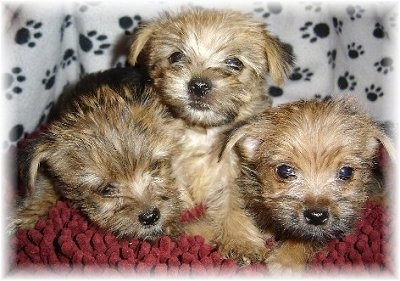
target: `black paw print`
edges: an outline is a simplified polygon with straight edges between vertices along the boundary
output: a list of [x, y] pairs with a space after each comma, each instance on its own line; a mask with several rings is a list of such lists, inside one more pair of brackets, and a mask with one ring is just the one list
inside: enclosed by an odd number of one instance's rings
[[377, 100], [378, 98], [383, 96], [384, 95], [382, 91], [381, 87], [377, 87], [373, 84], [369, 87], [365, 88], [365, 90], [367, 97], [368, 100], [372, 101], [372, 102]]
[[361, 7], [358, 5], [352, 6], [354, 5], [349, 5], [351, 6], [347, 6], [346, 11], [349, 16], [351, 20], [360, 19], [365, 10]]
[[3, 87], [6, 91], [6, 96], [7, 100], [12, 98], [12, 94], [21, 94], [23, 91], [20, 84], [26, 80], [26, 78], [22, 73], [22, 69], [19, 67], [15, 67], [11, 69], [11, 73], [7, 73], [3, 74]]
[[139, 25], [142, 19], [139, 15], [135, 15], [134, 17], [126, 16], [121, 17], [118, 22], [119, 22], [119, 26], [124, 30], [125, 35], [130, 35], [134, 32], [135, 28]]
[[384, 28], [379, 22], [375, 24], [373, 32], [373, 36], [376, 38], [381, 39], [385, 37], [385, 33]]
[[255, 9], [256, 14], [257, 13], [262, 13], [262, 17], [264, 18], [268, 18], [270, 16], [274, 14], [276, 15], [281, 13], [282, 9], [282, 6], [280, 2], [269, 2], [267, 5], [267, 10], [269, 11], [265, 11], [262, 7]]
[[18, 124], [11, 128], [11, 129], [8, 134], [8, 138], [11, 143], [15, 142], [22, 138], [24, 135], [24, 126], [22, 124]]
[[46, 76], [43, 80], [42, 78], [42, 83], [44, 86], [46, 90], [48, 90], [52, 88], [55, 83], [56, 76], [57, 70], [57, 65], [55, 65], [52, 70], [48, 69], [46, 72]]
[[294, 68], [292, 73], [290, 74], [289, 79], [293, 81], [303, 80], [308, 81], [310, 81], [313, 74], [308, 68], [302, 69], [299, 67], [295, 67], [297, 68]]
[[331, 64], [333, 69], [334, 67], [335, 69], [336, 63], [336, 59], [337, 53], [336, 49], [332, 49], [334, 50], [328, 51], [327, 55], [328, 59], [328, 64]]
[[55, 104], [52, 100], [45, 108], [36, 126], [37, 127], [38, 127], [47, 121], [50, 113], [53, 108]]
[[355, 59], [359, 57], [359, 56], [364, 54], [364, 51], [362, 46], [360, 45], [356, 45], [356, 43], [354, 42], [348, 45], [347, 46], [348, 51], [348, 55], [351, 59]]
[[16, 33], [15, 38], [15, 42], [18, 44], [22, 45], [27, 44], [27, 46], [32, 48], [36, 45], [35, 40], [36, 40], [42, 37], [42, 33], [40, 31], [41, 26], [42, 28], [42, 24], [41, 22], [37, 22], [33, 20], [30, 20], [26, 22], [25, 27], [20, 28]]
[[357, 83], [354, 76], [349, 74], [350, 73], [346, 71], [343, 76], [340, 76], [337, 81], [337, 84], [340, 90], [347, 90], [347, 89], [351, 91], [354, 90]]
[[393, 60], [389, 57], [384, 57], [379, 61], [375, 62], [374, 65], [377, 69], [378, 72], [383, 72], [381, 73], [386, 74], [389, 72], [393, 71]]
[[64, 19], [63, 24], [62, 23], [60, 34], [61, 32], [61, 40], [63, 40], [64, 33], [65, 29], [69, 27], [72, 24], [71, 19], [71, 15], [66, 15]]
[[69, 48], [64, 53], [63, 59], [61, 63], [61, 67], [64, 69], [65, 67], [70, 65], [73, 61], [76, 61], [77, 57], [76, 58], [74, 50]]
[[343, 33], [342, 32], [343, 22], [340, 20], [339, 20], [335, 17], [332, 18], [333, 24], [333, 25], [337, 34]]
[[111, 45], [108, 43], [103, 43], [108, 37], [103, 34], [99, 35], [98, 36], [97, 31], [88, 31], [87, 35], [80, 34], [79, 37], [79, 44], [81, 48], [84, 52], [88, 52], [92, 50], [94, 47], [94, 42], [98, 45], [96, 49], [94, 49], [93, 53], [97, 55], [99, 55], [103, 54], [105, 49], [109, 48]]
[[270, 86], [268, 90], [268, 94], [273, 97], [279, 97], [283, 95], [283, 89], [279, 87], [275, 86]]
[[324, 102], [328, 101], [332, 99], [332, 96], [330, 95], [323, 96], [320, 94], [315, 94], [314, 97], [315, 98]]
[[[303, 33], [302, 38], [310, 38], [310, 42], [312, 43], [316, 42], [318, 38], [325, 38], [329, 35], [330, 31], [330, 30], [329, 26], [325, 23], [319, 23], [315, 25], [311, 22], [306, 22], [303, 27], [300, 28], [300, 30]], [[310, 32], [309, 29], [312, 29], [313, 33]]]

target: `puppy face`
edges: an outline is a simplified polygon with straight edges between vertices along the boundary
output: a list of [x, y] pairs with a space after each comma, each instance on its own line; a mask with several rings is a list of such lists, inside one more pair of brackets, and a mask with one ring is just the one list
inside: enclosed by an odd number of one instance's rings
[[70, 200], [93, 221], [103, 228], [112, 232], [120, 237], [136, 237], [146, 239], [152, 239], [170, 230], [178, 220], [180, 212], [177, 192], [171, 173], [170, 157], [174, 152], [174, 138], [168, 129], [169, 124], [160, 106], [148, 104], [144, 106], [128, 102], [120, 96], [128, 96], [128, 93], [119, 95], [109, 88], [105, 86], [97, 90], [96, 97], [84, 96], [75, 103], [76, 111], [67, 113], [58, 121], [52, 123], [48, 131], [43, 135], [30, 147], [26, 170], [32, 187], [39, 185], [37, 181], [44, 177], [48, 178], [60, 194]]
[[265, 104], [264, 109], [267, 105], [265, 93], [265, 77], [268, 72], [277, 83], [281, 83], [293, 60], [290, 47], [269, 34], [265, 29], [265, 24], [252, 18], [247, 14], [231, 11], [201, 10], [187, 10], [177, 14], [166, 14], [142, 27], [139, 31], [132, 45], [129, 60], [132, 65], [138, 64], [145, 68], [163, 100], [178, 117], [182, 118], [190, 124], [204, 126], [218, 126], [247, 116], [252, 113], [254, 107]]
[[285, 105], [269, 110], [253, 122], [242, 127], [236, 132], [231, 140], [240, 139], [239, 146], [248, 164], [240, 181], [241, 190], [248, 206], [261, 228], [276, 231], [281, 236], [317, 242], [323, 242], [348, 232], [351, 228], [367, 198], [367, 187], [373, 183], [372, 171], [380, 143], [393, 155], [393, 147], [388, 138], [379, 129], [368, 116], [360, 112], [354, 104], [345, 100], [335, 100], [324, 103], [316, 101], [303, 101]]

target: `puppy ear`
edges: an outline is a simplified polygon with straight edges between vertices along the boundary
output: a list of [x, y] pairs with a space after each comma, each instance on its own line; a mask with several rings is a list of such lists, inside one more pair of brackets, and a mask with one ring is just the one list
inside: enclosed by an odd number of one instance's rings
[[284, 80], [289, 74], [294, 63], [294, 59], [295, 59], [292, 46], [288, 44], [281, 41], [276, 37], [271, 36], [267, 34], [266, 37], [266, 48], [265, 50], [266, 54], [269, 73], [271, 77], [278, 86], [282, 86]]
[[27, 193], [32, 193], [34, 189], [40, 166], [48, 158], [50, 154], [48, 142], [46, 137], [47, 136], [43, 135], [35, 139], [30, 140], [26, 147], [18, 153], [19, 176], [20, 176], [23, 186], [27, 188]]
[[139, 27], [135, 34], [132, 38], [129, 55], [128, 56], [128, 62], [133, 66], [137, 65], [139, 55], [142, 51], [147, 43], [150, 39], [156, 28], [156, 27], [155, 23], [149, 22], [150, 23], [143, 24]]
[[253, 131], [254, 127], [249, 124], [243, 122], [236, 126], [226, 134], [225, 142], [220, 153], [220, 159], [225, 151], [231, 151], [236, 146], [239, 151], [240, 155], [247, 158], [252, 158], [255, 156], [256, 152], [262, 141], [258, 138], [256, 136]]
[[397, 153], [393, 142], [389, 136], [379, 128], [377, 127], [376, 126], [374, 133], [375, 137], [382, 145], [385, 149], [390, 158], [393, 162], [393, 163], [397, 163]]

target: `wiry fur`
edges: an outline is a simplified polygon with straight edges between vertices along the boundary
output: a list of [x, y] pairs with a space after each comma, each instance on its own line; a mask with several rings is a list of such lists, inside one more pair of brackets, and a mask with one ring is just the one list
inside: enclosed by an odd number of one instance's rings
[[[279, 243], [267, 259], [268, 267], [272, 271], [304, 268], [315, 252], [328, 241], [346, 234], [352, 229], [361, 209], [368, 198], [368, 191], [372, 185], [376, 184], [373, 173], [379, 147], [381, 143], [394, 159], [395, 154], [392, 142], [372, 119], [359, 108], [356, 103], [345, 98], [336, 99], [325, 102], [317, 101], [301, 101], [285, 104], [269, 110], [232, 131], [227, 144], [228, 150], [235, 146], [242, 158], [242, 173], [238, 181], [239, 188], [253, 219], [262, 231], [274, 234]], [[310, 209], [320, 215], [324, 212], [328, 213], [326, 220], [311, 224], [306, 214]], [[279, 175], [279, 167], [283, 164], [294, 168], [294, 176], [283, 178]], [[353, 173], [349, 179], [340, 178], [339, 170], [344, 167], [352, 167]]]
[[[130, 71], [117, 69], [101, 73], [90, 75], [80, 82], [69, 105], [64, 107], [58, 120], [51, 123], [46, 131], [28, 144], [20, 158], [21, 164], [21, 174], [30, 190], [30, 194], [22, 203], [10, 228], [32, 228], [38, 219], [46, 216], [50, 207], [61, 197], [67, 198], [91, 220], [103, 228], [114, 233], [117, 237], [136, 237], [146, 239], [153, 239], [163, 234], [176, 235], [179, 231], [179, 217], [181, 210], [178, 193], [172, 173], [171, 157], [176, 153], [176, 132], [170, 116], [152, 97], [151, 88], [141, 88], [136, 75]], [[159, 219], [149, 223], [142, 224], [138, 216], [157, 216], [155, 208], [159, 210]]]
[[[208, 241], [216, 243], [224, 256], [235, 258], [240, 261], [261, 260], [265, 254], [264, 239], [257, 236], [257, 229], [248, 220], [243, 212], [236, 190], [231, 188], [238, 173], [237, 158], [235, 153], [225, 155], [219, 159], [224, 137], [223, 132], [230, 129], [238, 122], [269, 107], [271, 103], [266, 94], [266, 75], [269, 74], [278, 84], [282, 83], [293, 62], [293, 58], [290, 47], [268, 33], [263, 22], [253, 19], [250, 15], [234, 11], [190, 9], [175, 13], [166, 13], [140, 27], [132, 42], [129, 63], [140, 66], [148, 75], [155, 92], [181, 124], [184, 131], [179, 141], [180, 149], [173, 162], [173, 169], [186, 207], [191, 208], [200, 203], [208, 207], [205, 218], [186, 227], [187, 232], [204, 236]], [[200, 81], [197, 85], [193, 86], [193, 81]]]

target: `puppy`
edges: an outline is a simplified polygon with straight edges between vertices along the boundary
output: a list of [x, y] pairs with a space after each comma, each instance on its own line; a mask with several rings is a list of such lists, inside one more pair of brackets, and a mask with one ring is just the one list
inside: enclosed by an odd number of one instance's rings
[[138, 75], [130, 70], [122, 69], [114, 69], [105, 72], [90, 75], [82, 80], [77, 86], [70, 103], [62, 109], [59, 118], [50, 124], [47, 130], [27, 145], [21, 157], [21, 174], [30, 190], [30, 195], [24, 199], [11, 224], [11, 229], [22, 228], [32, 228], [38, 219], [46, 216], [50, 207], [61, 197], [67, 198], [91, 220], [104, 229], [112, 232], [118, 237], [134, 237], [151, 240], [163, 234], [177, 235], [179, 231], [180, 202], [171, 169], [171, 158], [176, 152], [174, 125], [170, 116], [151, 96], [151, 88], [140, 88]]
[[263, 22], [252, 18], [249, 14], [225, 10], [190, 9], [175, 13], [166, 13], [140, 27], [135, 36], [130, 49], [129, 62], [140, 67], [148, 75], [150, 82], [156, 93], [181, 125], [184, 131], [179, 141], [180, 149], [173, 162], [173, 169], [186, 209], [202, 204], [207, 208], [206, 216], [200, 221], [186, 226], [187, 233], [203, 235], [208, 242], [217, 243], [222, 256], [235, 258], [240, 261], [261, 260], [265, 252], [264, 241], [260, 237], [241, 243], [248, 237], [255, 237], [254, 227], [248, 225], [237, 198], [237, 193], [230, 187], [237, 175], [237, 159], [235, 154], [225, 154], [223, 158], [218, 157], [224, 141], [224, 131], [231, 129], [236, 123], [269, 107], [272, 103], [266, 95], [266, 77], [268, 73], [276, 83], [281, 84], [294, 61], [290, 46], [282, 42], [267, 31]]
[[238, 180], [238, 186], [252, 219], [263, 232], [273, 234], [278, 241], [278, 245], [270, 254], [266, 261], [271, 272], [291, 270], [295, 271], [304, 269], [317, 250], [321, 249], [329, 240], [340, 237], [350, 232], [369, 194], [376, 184], [374, 173], [378, 150], [382, 144], [394, 160], [395, 154], [393, 144], [389, 138], [367, 114], [362, 112], [355, 102], [343, 97], [324, 102], [314, 100], [289, 103], [270, 109], [239, 127], [229, 135], [227, 149], [236, 148], [242, 159], [242, 173]]

